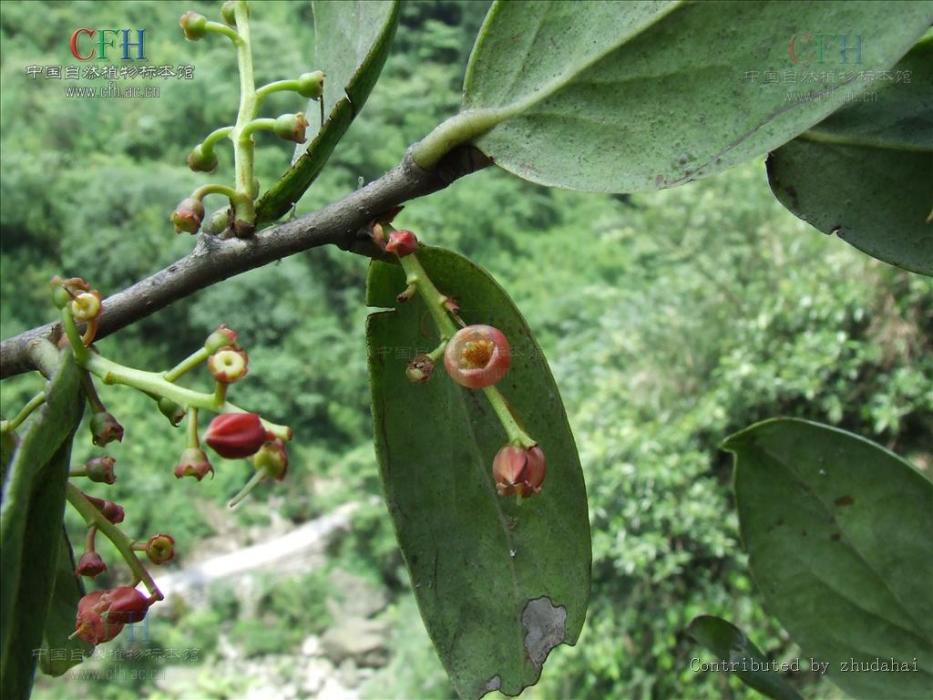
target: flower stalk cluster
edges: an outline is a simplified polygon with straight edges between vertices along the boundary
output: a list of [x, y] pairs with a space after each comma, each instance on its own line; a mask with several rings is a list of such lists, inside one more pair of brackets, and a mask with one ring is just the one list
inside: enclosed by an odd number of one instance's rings
[[413, 383], [427, 382], [433, 375], [436, 364], [443, 358], [446, 373], [456, 383], [469, 390], [482, 390], [493, 409], [506, 434], [506, 442], [495, 458], [492, 471], [498, 493], [503, 496], [528, 497], [539, 493], [546, 474], [545, 456], [538, 444], [519, 424], [510, 406], [496, 385], [505, 377], [511, 367], [511, 348], [506, 336], [501, 330], [489, 325], [468, 325], [461, 319], [459, 302], [438, 290], [417, 257], [418, 239], [411, 231], [394, 229], [387, 221], [376, 221], [372, 228], [373, 241], [387, 252], [396, 255], [406, 276], [406, 288], [396, 297], [401, 304], [419, 294], [426, 305], [440, 336], [440, 343], [432, 352], [417, 355], [406, 368], [406, 377]]
[[[231, 459], [249, 459], [254, 473], [243, 490], [230, 503], [235, 505], [262, 481], [285, 479], [288, 463], [286, 443], [293, 436], [290, 427], [276, 424], [227, 401], [229, 387], [247, 376], [249, 360], [246, 350], [239, 345], [236, 332], [221, 324], [199, 348], [173, 367], [159, 373], [129, 367], [101, 355], [93, 345], [99, 318], [103, 310], [102, 295], [80, 278], [55, 278], [51, 281], [52, 299], [59, 310], [64, 335], [63, 342], [81, 369], [81, 390], [91, 410], [89, 422], [93, 444], [100, 446], [124, 439], [125, 429], [106, 408], [95, 386], [95, 379], [134, 388], [152, 398], [160, 413], [176, 426], [187, 417], [184, 451], [173, 472], [177, 478], [192, 476], [198, 481], [214, 470], [201, 445], [198, 422], [201, 411], [217, 413], [204, 433], [204, 443], [221, 457]], [[164, 598], [145, 564], [162, 565], [175, 558], [175, 538], [168, 533], [158, 533], [141, 542], [132, 541], [119, 526], [126, 518], [124, 507], [109, 499], [90, 495], [80, 483], [112, 485], [117, 479], [115, 458], [101, 453], [70, 469], [66, 492], [67, 501], [83, 519], [88, 527], [82, 555], [78, 558], [75, 574], [93, 579], [108, 570], [108, 564], [96, 549], [98, 534], [109, 539], [119, 553], [132, 576], [129, 584], [84, 595], [78, 606], [75, 635], [94, 644], [112, 640], [125, 625], [143, 618], [151, 605]], [[178, 385], [177, 381], [203, 365], [214, 382], [212, 390], [203, 392]], [[39, 393], [11, 420], [3, 422], [1, 429], [15, 437], [15, 431], [45, 400], [45, 393]], [[136, 589], [141, 585], [147, 590], [145, 594]]]
[[170, 218], [177, 233], [198, 233], [205, 218], [204, 197], [213, 194], [223, 195], [228, 201], [229, 207], [214, 214], [204, 228], [209, 233], [226, 235], [230, 232], [239, 237], [250, 237], [256, 229], [255, 203], [260, 189], [254, 177], [255, 134], [260, 131], [270, 131], [280, 138], [298, 143], [304, 143], [308, 121], [303, 113], [287, 113], [274, 118], [259, 117], [260, 106], [269, 94], [282, 91], [294, 92], [303, 97], [321, 102], [322, 122], [324, 72], [318, 71], [305, 73], [294, 79], [277, 81], [255, 88], [249, 10], [245, 0], [230, 0], [223, 5], [221, 12], [223, 22], [210, 21], [203, 15], [189, 11], [182, 16], [179, 23], [187, 40], [197, 41], [211, 34], [221, 35], [230, 40], [237, 53], [238, 60], [240, 99], [236, 124], [219, 127], [192, 149], [187, 158], [189, 168], [197, 172], [214, 172], [219, 162], [215, 148], [221, 141], [228, 140], [232, 143], [234, 155], [234, 186], [212, 183], [197, 188], [177, 206]]

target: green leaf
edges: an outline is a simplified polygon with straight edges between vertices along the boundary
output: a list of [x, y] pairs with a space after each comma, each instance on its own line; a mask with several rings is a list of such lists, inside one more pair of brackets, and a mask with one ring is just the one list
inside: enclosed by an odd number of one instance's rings
[[[899, 457], [860, 437], [823, 425], [795, 419], [776, 419], [760, 423], [730, 437], [723, 446], [736, 454], [735, 491], [742, 535], [749, 557], [751, 570], [770, 612], [775, 615], [806, 654], [828, 664], [829, 679], [855, 698], [933, 698], [933, 520], [933, 483]], [[907, 664], [895, 672], [878, 672], [881, 664]], [[855, 672], [843, 665], [855, 661]], [[863, 663], [876, 669], [860, 671]]]
[[714, 616], [702, 615], [693, 619], [687, 629], [688, 635], [729, 665], [730, 672], [734, 672], [744, 683], [770, 698], [777, 700], [802, 700], [800, 694], [773, 668], [774, 662], [769, 661], [752, 641], [738, 628], [725, 620]]
[[826, 234], [834, 234], [873, 257], [916, 272], [933, 276], [933, 192], [933, 35], [916, 45], [894, 68], [891, 76], [899, 80], [879, 81], [878, 87], [771, 154], [767, 162], [769, 182], [776, 197], [791, 212]]
[[[399, 10], [398, 0], [345, 0], [341, 2], [312, 2], [315, 35], [313, 69], [326, 72], [323, 97], [325, 108], [330, 107], [329, 116], [310, 143], [298, 147], [295, 159], [288, 171], [257, 202], [257, 215], [260, 222], [272, 221], [285, 214], [304, 193], [324, 167], [335, 147], [365, 103], [383, 68], [397, 26]], [[310, 100], [307, 112], [308, 122], [319, 125], [319, 102]]]
[[[591, 554], [586, 494], [579, 460], [560, 396], [545, 359], [523, 318], [502, 288], [484, 271], [454, 252], [421, 246], [417, 256], [440, 290], [457, 298], [466, 322], [491, 324], [503, 331], [512, 345], [513, 363], [508, 375], [497, 385], [547, 457], [547, 475], [541, 493], [520, 503], [497, 495], [491, 473], [492, 459], [507, 437], [482, 392], [467, 391], [452, 382], [440, 366], [429, 383], [413, 385], [405, 379], [405, 366], [415, 354], [435, 348], [440, 339], [421, 298], [370, 316], [367, 326], [376, 446], [386, 499], [425, 625], [457, 691], [463, 698], [476, 698], [495, 688], [511, 696], [537, 681], [548, 651], [559, 643], [575, 644], [584, 620], [589, 595]], [[406, 286], [401, 266], [373, 261], [368, 279], [368, 304], [376, 307], [395, 307], [396, 297]]]
[[46, 387], [46, 402], [34, 413], [22, 442], [15, 453], [3, 486], [3, 499], [0, 508], [0, 546], [2, 550], [2, 591], [0, 595], [0, 632], [3, 697], [25, 698], [29, 695], [37, 659], [36, 650], [40, 649], [58, 561], [65, 500], [64, 489], [68, 476], [71, 440], [83, 412], [83, 399], [80, 390], [80, 372], [70, 354], [62, 353], [60, 366]]
[[78, 601], [86, 593], [81, 578], [75, 574], [75, 563], [72, 548], [63, 527], [58, 553], [57, 567], [54, 573], [54, 587], [43, 635], [42, 651], [39, 657], [39, 666], [42, 672], [54, 676], [60, 676], [93, 652], [94, 646], [76, 637], [70, 638], [75, 628]]
[[[854, 76], [856, 71], [886, 70], [902, 57], [933, 20], [931, 2], [643, 2], [497, 2], [489, 12], [472, 53], [464, 85], [463, 112], [415, 150], [416, 160], [424, 166], [455, 144], [471, 139], [501, 167], [521, 177], [545, 185], [600, 192], [643, 191], [675, 186], [715, 173], [776, 148], [829, 115], [871, 84]], [[818, 93], [817, 99], [795, 100], [788, 95], [803, 89]], [[843, 63], [838, 39], [822, 38], [846, 34], [849, 50]], [[816, 50], [817, 39], [828, 48], [821, 57]], [[784, 73], [796, 73], [796, 82], [785, 82]], [[854, 53], [856, 41], [861, 41], [861, 54]], [[793, 38], [797, 52], [788, 51]]]

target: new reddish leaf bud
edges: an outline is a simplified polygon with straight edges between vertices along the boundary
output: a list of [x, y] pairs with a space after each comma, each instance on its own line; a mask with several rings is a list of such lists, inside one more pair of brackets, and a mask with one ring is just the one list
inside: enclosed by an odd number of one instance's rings
[[200, 481], [209, 473], [213, 474], [213, 468], [209, 462], [207, 456], [204, 451], [199, 448], [189, 447], [183, 451], [177, 465], [175, 466], [174, 471], [176, 478], [191, 476]]
[[397, 230], [390, 233], [385, 248], [387, 252], [395, 254], [399, 257], [403, 257], [415, 252], [418, 247], [418, 242], [414, 233], [408, 230]]
[[107, 570], [107, 567], [103, 560], [97, 552], [88, 551], [81, 556], [74, 572], [78, 575], [85, 576], [92, 578]]
[[504, 377], [509, 370], [511, 359], [510, 346], [504, 334], [496, 328], [486, 325], [471, 325], [459, 330], [447, 344], [444, 358], [446, 371], [456, 383], [471, 389], [478, 389], [494, 385]]
[[258, 415], [254, 413], [239, 412], [222, 414], [215, 417], [210, 424], [204, 438], [208, 445], [223, 457], [231, 459], [244, 458], [253, 455], [262, 447], [266, 440], [266, 432]]
[[435, 363], [429, 355], [425, 354], [419, 354], [409, 363], [406, 369], [406, 378], [413, 383], [423, 383], [428, 381], [433, 374], [435, 367]]
[[71, 302], [71, 308], [72, 314], [75, 320], [83, 322], [93, 321], [100, 316], [102, 309], [102, 297], [99, 291], [95, 290], [84, 292], [80, 292]]
[[115, 459], [110, 456], [105, 455], [89, 459], [84, 466], [88, 478], [92, 481], [100, 483], [113, 484], [116, 480], [116, 476], [114, 471]]
[[167, 534], [160, 533], [150, 537], [146, 544], [145, 552], [150, 561], [158, 565], [163, 564], [173, 559], [175, 555], [175, 550], [174, 546], [175, 542], [173, 537]]
[[215, 352], [208, 358], [207, 365], [208, 369], [217, 382], [227, 384], [233, 383], [248, 375], [248, 356], [244, 349], [237, 347], [226, 347]]
[[176, 233], [186, 233], [195, 234], [199, 230], [205, 214], [205, 210], [203, 204], [200, 200], [190, 197], [182, 200], [173, 212], [170, 218], [175, 228]]
[[285, 444], [282, 440], [277, 438], [266, 442], [252, 458], [253, 465], [256, 470], [264, 472], [270, 477], [280, 481], [284, 479], [286, 475], [288, 466], [288, 456]]
[[219, 163], [216, 155], [212, 149], [208, 150], [204, 149], [203, 144], [198, 144], [188, 155], [186, 161], [189, 167], [192, 171], [209, 173], [214, 171]]
[[298, 143], [305, 143], [305, 132], [309, 124], [304, 114], [300, 113], [295, 114], [285, 114], [276, 118], [273, 128], [274, 133], [281, 138]]
[[109, 641], [116, 637], [123, 630], [124, 624], [103, 617], [109, 605], [108, 591], [95, 591], [84, 596], [79, 600], [76, 619], [76, 636], [84, 641], [94, 645]]
[[104, 517], [112, 523], [117, 524], [123, 521], [125, 517], [125, 512], [123, 507], [110, 500], [102, 499], [91, 496], [85, 494], [86, 498], [104, 515]]
[[316, 100], [320, 99], [323, 92], [325, 75], [323, 71], [318, 70], [300, 75], [298, 79], [298, 93], [304, 97]]
[[512, 445], [507, 445], [500, 449], [494, 459], [493, 466], [493, 475], [499, 495], [504, 496], [516, 495], [526, 497], [539, 493], [546, 474], [546, 460], [543, 452], [537, 445], [527, 449]]
[[222, 348], [235, 345], [238, 336], [237, 332], [229, 328], [222, 323], [217, 329], [208, 336], [204, 343], [204, 347], [208, 352], [213, 354]]
[[182, 406], [170, 399], [163, 397], [158, 400], [159, 411], [170, 421], [173, 426], [177, 426], [185, 417], [188, 414]]
[[101, 411], [92, 414], [89, 424], [93, 443], [98, 446], [103, 446], [113, 441], [123, 442], [124, 430], [121, 424], [117, 421], [113, 415], [106, 411]]
[[204, 37], [207, 31], [207, 17], [193, 11], [188, 11], [181, 16], [179, 24], [183, 30], [186, 39], [194, 41]]

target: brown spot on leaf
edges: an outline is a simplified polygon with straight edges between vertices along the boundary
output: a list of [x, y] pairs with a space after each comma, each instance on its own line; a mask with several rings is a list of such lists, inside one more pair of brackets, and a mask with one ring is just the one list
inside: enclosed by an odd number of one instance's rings
[[837, 532], [832, 534], [831, 533], [830, 539], [833, 541], [839, 541], [841, 538], [841, 534]]
[[850, 506], [854, 504], [854, 498], [849, 495], [844, 495], [846, 496], [841, 496], [835, 499], [834, 504], [839, 507], [843, 507]]

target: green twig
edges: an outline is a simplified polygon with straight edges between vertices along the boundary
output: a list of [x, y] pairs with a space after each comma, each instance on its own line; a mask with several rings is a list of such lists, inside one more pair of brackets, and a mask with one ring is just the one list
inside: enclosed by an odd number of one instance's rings
[[46, 398], [44, 391], [37, 394], [31, 398], [14, 418], [10, 420], [5, 420], [0, 423], [0, 432], [11, 432], [17, 428], [32, 412], [45, 402]]

